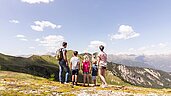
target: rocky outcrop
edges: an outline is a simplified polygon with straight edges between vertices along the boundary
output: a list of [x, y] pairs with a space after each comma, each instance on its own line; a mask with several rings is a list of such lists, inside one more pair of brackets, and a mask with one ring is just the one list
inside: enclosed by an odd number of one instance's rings
[[163, 71], [157, 70], [152, 69], [148, 68], [132, 67], [119, 64], [109, 63], [108, 64], [108, 70], [110, 70], [113, 74], [114, 75], [119, 77], [123, 80], [129, 83], [134, 85], [146, 87], [161, 88], [171, 88], [171, 75], [168, 73]]

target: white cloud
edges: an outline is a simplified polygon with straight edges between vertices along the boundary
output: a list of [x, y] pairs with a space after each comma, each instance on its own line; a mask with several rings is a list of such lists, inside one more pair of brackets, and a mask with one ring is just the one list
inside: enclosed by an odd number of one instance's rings
[[25, 41], [29, 41], [27, 40], [25, 35], [24, 35], [19, 34], [15, 36], [18, 38], [20, 39], [18, 40]]
[[17, 20], [9, 20], [10, 23], [15, 23], [16, 24], [21, 23]]
[[29, 41], [25, 38], [22, 38], [19, 40], [24, 41]]
[[135, 51], [135, 49], [133, 48], [129, 48], [128, 51]]
[[123, 40], [129, 39], [140, 36], [140, 34], [135, 32], [131, 26], [127, 25], [121, 25], [119, 28], [118, 33], [114, 35], [110, 35], [110, 39], [112, 40], [119, 39], [125, 39]]
[[101, 45], [106, 46], [106, 44], [104, 42], [100, 41], [91, 41], [89, 45], [89, 48], [97, 48]]
[[106, 43], [105, 43], [101, 41], [95, 40], [97, 41], [91, 41], [87, 48], [82, 52], [87, 53], [88, 51], [88, 53], [92, 52], [93, 53], [98, 51], [99, 49], [100, 44], [101, 45], [106, 46]]
[[57, 48], [61, 47], [63, 41], [65, 40], [63, 36], [59, 35], [51, 35], [44, 37], [39, 41], [41, 46], [47, 47], [46, 48], [48, 52], [51, 51], [49, 52], [56, 51]]
[[35, 49], [35, 47], [29, 47], [29, 49]]
[[57, 27], [55, 28], [59, 29], [63, 26], [61, 25], [57, 25]]
[[38, 38], [34, 40], [37, 41], [37, 42], [41, 40]]
[[166, 43], [160, 43], [157, 45], [161, 48], [164, 48], [168, 46], [168, 45], [167, 41]]
[[55, 0], [20, 0], [23, 2], [31, 4], [36, 4], [36, 3], [40, 4], [41, 3], [46, 3], [47, 4], [54, 1]]
[[165, 43], [163, 43], [155, 44], [147, 46], [143, 46], [139, 48], [134, 49], [136, 48], [130, 48], [125, 52], [116, 52], [117, 55], [118, 53], [121, 54], [132, 54], [143, 55], [141, 54], [150, 55], [165, 54], [171, 54], [171, 49], [168, 44], [167, 42]]
[[35, 21], [35, 23], [34, 21], [35, 25], [31, 25], [31, 28], [36, 31], [44, 31], [44, 28], [51, 27], [49, 28], [55, 29], [55, 28], [59, 29], [63, 26], [59, 25], [56, 25], [48, 21]]
[[25, 38], [25, 36], [23, 35], [19, 35], [21, 34], [15, 36], [18, 38]]

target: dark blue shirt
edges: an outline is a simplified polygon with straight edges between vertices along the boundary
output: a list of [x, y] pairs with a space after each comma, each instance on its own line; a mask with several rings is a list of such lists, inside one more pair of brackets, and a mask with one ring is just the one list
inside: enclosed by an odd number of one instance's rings
[[95, 64], [93, 64], [92, 67], [92, 76], [97, 76], [98, 72], [98, 66]]

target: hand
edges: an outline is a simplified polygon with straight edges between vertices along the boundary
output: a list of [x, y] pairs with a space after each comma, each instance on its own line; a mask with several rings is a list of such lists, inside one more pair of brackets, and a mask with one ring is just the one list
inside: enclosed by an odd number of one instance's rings
[[68, 63], [66, 61], [66, 66], [68, 66]]

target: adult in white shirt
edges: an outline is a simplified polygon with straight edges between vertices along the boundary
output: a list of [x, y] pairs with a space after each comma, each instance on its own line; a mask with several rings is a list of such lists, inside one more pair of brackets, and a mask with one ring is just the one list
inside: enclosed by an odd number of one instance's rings
[[[72, 83], [73, 85], [77, 85], [77, 79], [80, 67], [80, 61], [78, 57], [77, 58], [78, 52], [76, 51], [74, 51], [73, 56], [70, 61], [70, 67], [72, 71]], [[74, 79], [75, 77], [75, 81]]]
[[98, 55], [98, 61], [99, 71], [99, 75], [102, 82], [102, 86], [103, 88], [107, 87], [107, 83], [105, 79], [105, 75], [107, 64], [107, 55], [104, 51], [104, 46], [102, 45], [99, 46], [100, 51]]

